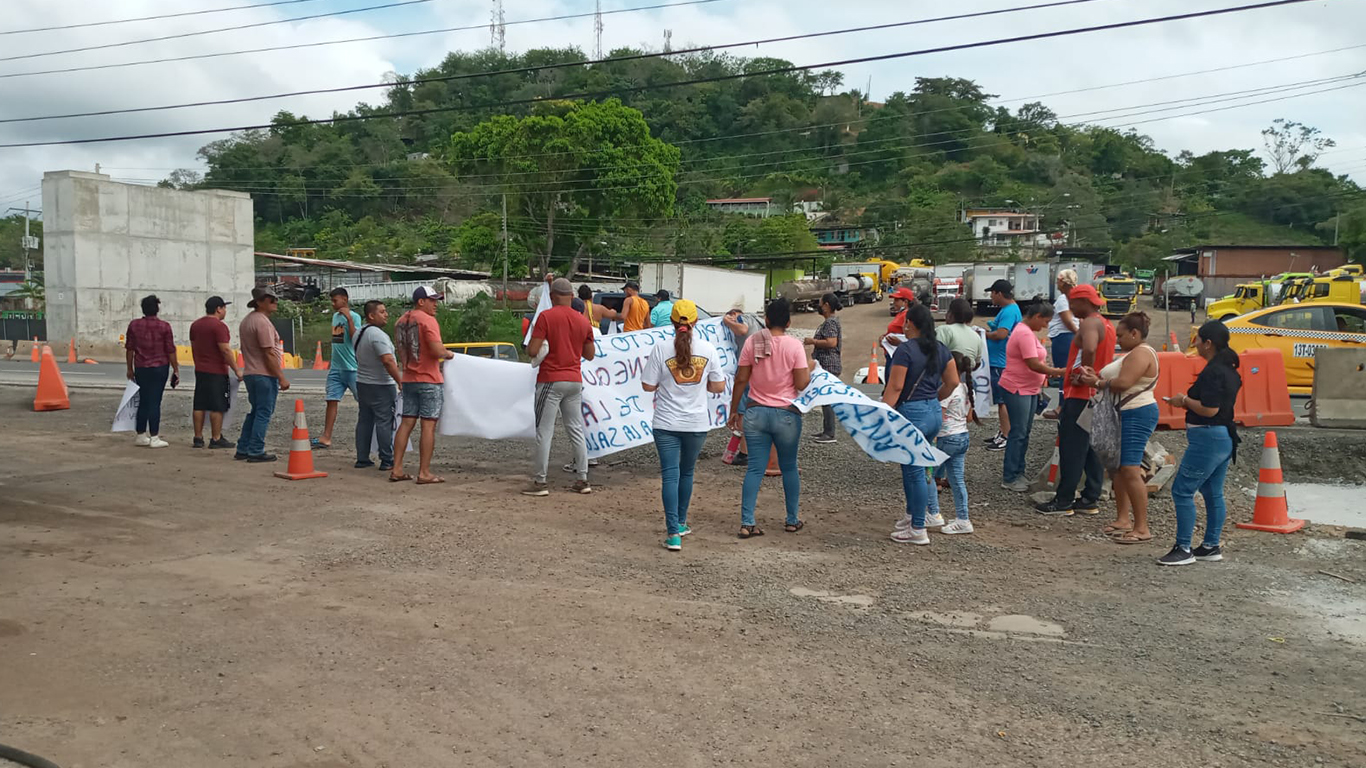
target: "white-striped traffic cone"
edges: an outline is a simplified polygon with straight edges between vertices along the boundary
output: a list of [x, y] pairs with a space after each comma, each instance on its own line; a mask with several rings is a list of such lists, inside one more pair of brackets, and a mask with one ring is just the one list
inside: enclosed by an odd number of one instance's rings
[[294, 423], [292, 434], [292, 442], [287, 471], [274, 473], [276, 477], [292, 480], [298, 480], [327, 477], [327, 473], [315, 471], [311, 449], [311, 445], [306, 423], [304, 404], [301, 399], [296, 399]]

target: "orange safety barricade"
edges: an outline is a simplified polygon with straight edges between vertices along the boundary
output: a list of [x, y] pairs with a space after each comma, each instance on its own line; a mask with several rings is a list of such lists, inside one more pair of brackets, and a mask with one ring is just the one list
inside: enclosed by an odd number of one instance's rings
[[1203, 369], [1205, 362], [1203, 358], [1196, 356], [1188, 356], [1180, 352], [1159, 352], [1158, 356], [1159, 366], [1159, 378], [1154, 391], [1159, 409], [1159, 427], [1166, 429], [1185, 429], [1186, 411], [1172, 406], [1163, 399], [1186, 392]]
[[1255, 349], [1241, 353], [1239, 371], [1242, 381], [1234, 412], [1234, 422], [1247, 427], [1291, 426], [1296, 422], [1290, 399], [1282, 351], [1273, 349]]

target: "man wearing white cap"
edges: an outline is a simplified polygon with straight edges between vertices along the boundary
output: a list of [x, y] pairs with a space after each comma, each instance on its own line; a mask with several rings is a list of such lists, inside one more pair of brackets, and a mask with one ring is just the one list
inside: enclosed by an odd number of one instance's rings
[[561, 417], [574, 449], [574, 466], [579, 476], [572, 491], [584, 494], [591, 493], [588, 477], [588, 461], [582, 409], [582, 393], [581, 360], [592, 360], [595, 355], [595, 344], [591, 325], [582, 313], [571, 308], [574, 292], [572, 284], [566, 278], [556, 278], [550, 285], [552, 307], [540, 313], [535, 322], [527, 352], [534, 359], [548, 343], [549, 350], [538, 367], [536, 394], [537, 449], [532, 483], [522, 494], [532, 496], [548, 496], [547, 474], [551, 445], [557, 414]]
[[419, 444], [420, 462], [416, 484], [440, 483], [445, 481], [430, 471], [437, 426], [441, 414], [444, 397], [442, 363], [455, 355], [444, 347], [439, 326], [435, 317], [437, 304], [444, 296], [428, 286], [420, 286], [413, 293], [414, 307], [402, 316], [396, 326], [396, 352], [402, 371], [402, 420], [394, 441], [394, 465], [389, 478], [394, 482], [414, 479], [403, 472], [403, 463], [408, 441], [419, 419], [423, 422]]

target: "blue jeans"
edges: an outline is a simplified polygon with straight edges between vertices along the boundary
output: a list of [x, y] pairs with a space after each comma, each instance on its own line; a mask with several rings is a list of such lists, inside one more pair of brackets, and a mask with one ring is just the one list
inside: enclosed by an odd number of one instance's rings
[[755, 525], [755, 506], [768, 461], [771, 449], [776, 448], [785, 496], [786, 524], [795, 525], [798, 521], [798, 507], [800, 495], [800, 480], [797, 463], [797, 453], [802, 427], [801, 415], [793, 411], [750, 403], [744, 414], [743, 429], [748, 451], [747, 469], [742, 488], [742, 526]]
[[246, 392], [251, 407], [243, 422], [241, 435], [237, 443], [236, 452], [250, 456], [257, 456], [265, 453], [265, 439], [269, 425], [275, 409], [279, 388], [279, 380], [274, 377], [260, 374], [250, 374], [243, 377]]
[[[940, 450], [949, 455], [949, 459], [939, 466], [944, 469], [952, 490], [956, 512], [956, 518], [960, 520], [969, 520], [967, 489], [965, 478], [965, 461], [970, 445], [970, 436], [967, 432], [953, 435], [938, 437], [937, 445]], [[927, 508], [930, 516], [940, 513], [937, 489], [930, 488], [927, 499]]]
[[[906, 498], [906, 515], [912, 518], [912, 527], [916, 529], [925, 529], [925, 522], [931, 489], [928, 475], [924, 467], [907, 464], [901, 467], [904, 493]], [[899, 413], [917, 427], [927, 441], [934, 442], [942, 425], [942, 410], [938, 400], [934, 399], [906, 401], [897, 407]]]
[[[1069, 332], [1065, 332], [1050, 339], [1051, 361], [1053, 367], [1060, 368], [1066, 367], [1071, 345], [1076, 334]], [[1057, 385], [1059, 390], [1058, 401], [1060, 409], [1063, 398], [1062, 387], [1064, 379], [1058, 379]]]
[[1006, 391], [1004, 400], [1011, 426], [1004, 455], [1003, 482], [1011, 484], [1025, 475], [1029, 439], [1038, 404], [1038, 395], [1021, 395]]
[[1121, 451], [1120, 466], [1141, 466], [1149, 440], [1157, 426], [1160, 414], [1156, 403], [1120, 411], [1121, 427]]
[[1171, 491], [1177, 519], [1176, 546], [1190, 550], [1196, 519], [1194, 496], [1197, 491], [1205, 498], [1206, 522], [1203, 545], [1209, 547], [1219, 546], [1226, 515], [1224, 492], [1225, 478], [1233, 450], [1232, 439], [1227, 427], [1210, 425], [1189, 425], [1187, 429], [1188, 447], [1183, 457]]
[[667, 536], [675, 536], [686, 523], [694, 481], [695, 464], [707, 437], [707, 432], [682, 432], [655, 428], [653, 435], [660, 463], [662, 484], [661, 495], [665, 513], [666, 530]]
[[165, 387], [169, 378], [170, 366], [168, 364], [163, 366], [134, 368], [134, 379], [139, 388], [139, 399], [136, 414], [136, 433], [140, 435], [146, 433], [155, 436], [159, 435], [161, 408]]

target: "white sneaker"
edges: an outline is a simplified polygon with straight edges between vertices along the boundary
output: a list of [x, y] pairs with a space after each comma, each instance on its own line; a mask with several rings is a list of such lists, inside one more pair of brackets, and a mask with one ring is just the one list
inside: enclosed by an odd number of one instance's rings
[[955, 519], [943, 527], [940, 531], [941, 534], [949, 535], [960, 534], [971, 534], [974, 530], [970, 521]]
[[158, 436], [156, 437], [151, 437], [148, 444], [148, 447], [153, 449], [169, 447], [169, 443]]
[[937, 514], [927, 516], [925, 524], [926, 528], [938, 528], [946, 525], [941, 513], [935, 513]]
[[1001, 486], [1003, 489], [1017, 493], [1028, 493], [1030, 486], [1029, 481], [1022, 477], [1011, 483], [1002, 483]]
[[903, 543], [919, 545], [927, 545], [931, 543], [926, 529], [920, 529], [908, 528], [906, 529], [894, 531], [891, 535], [891, 539], [898, 543]]
[[909, 529], [912, 525], [912, 519], [909, 515], [905, 515], [897, 521], [894, 526], [894, 530], [899, 531]]
[[147, 447], [150, 443], [150, 439], [148, 435], [144, 434], [138, 434], [135, 438], [134, 445], [138, 447]]

